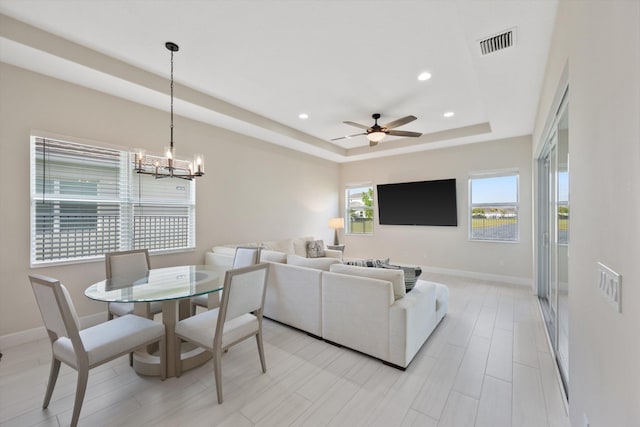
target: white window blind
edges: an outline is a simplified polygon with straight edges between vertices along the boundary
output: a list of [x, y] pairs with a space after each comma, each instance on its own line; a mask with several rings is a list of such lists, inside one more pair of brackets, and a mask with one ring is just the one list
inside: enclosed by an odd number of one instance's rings
[[194, 237], [195, 192], [194, 181], [167, 178], [157, 179], [149, 175], [135, 175], [135, 184], [132, 188], [132, 202], [133, 229], [132, 244], [133, 248], [147, 248], [151, 250], [186, 247], [195, 247]]
[[152, 251], [189, 249], [195, 247], [194, 217], [195, 213], [195, 188], [193, 182], [170, 179], [155, 179], [149, 176], [136, 175], [133, 171], [132, 156], [128, 151], [33, 136], [31, 140], [32, 159], [31, 168], [31, 265], [36, 265], [75, 261], [100, 257], [107, 252], [137, 248], [147, 248]]

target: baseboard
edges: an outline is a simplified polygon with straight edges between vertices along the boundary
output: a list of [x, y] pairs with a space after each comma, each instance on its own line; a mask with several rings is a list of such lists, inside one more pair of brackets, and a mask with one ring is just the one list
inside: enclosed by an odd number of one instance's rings
[[[40, 327], [34, 328], [6, 335], [0, 336], [0, 349], [4, 350], [4, 349], [42, 339], [47, 338], [47, 333], [45, 328], [42, 326]], [[81, 327], [84, 328], [96, 325], [105, 321], [107, 318], [106, 312], [99, 313], [81, 317], [80, 319]]]
[[476, 272], [427, 266], [421, 266], [423, 272], [452, 275], [454, 276], [465, 277], [483, 280], [500, 282], [514, 285], [531, 287], [533, 282], [533, 278], [525, 278], [513, 276], [501, 275]]

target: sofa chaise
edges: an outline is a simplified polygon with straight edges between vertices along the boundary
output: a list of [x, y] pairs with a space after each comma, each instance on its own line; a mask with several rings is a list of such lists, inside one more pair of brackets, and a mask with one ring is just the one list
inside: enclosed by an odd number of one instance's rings
[[[361, 267], [341, 264], [341, 251], [326, 251], [325, 257], [309, 258], [304, 256], [301, 242], [312, 238], [302, 238], [275, 242], [252, 243], [263, 247], [261, 261], [270, 263], [264, 310], [264, 316], [304, 331], [317, 338], [370, 355], [400, 369], [406, 368], [447, 312], [449, 295], [448, 288], [444, 285], [419, 279], [410, 292], [406, 294], [403, 270]], [[206, 253], [205, 263], [221, 273], [232, 267], [234, 247], [248, 244], [215, 246], [212, 251]]]

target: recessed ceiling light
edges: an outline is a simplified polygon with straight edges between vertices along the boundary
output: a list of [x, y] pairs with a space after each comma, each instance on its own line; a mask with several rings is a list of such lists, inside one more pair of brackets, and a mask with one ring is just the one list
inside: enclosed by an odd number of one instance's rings
[[298, 117], [301, 119], [307, 119], [309, 118], [308, 114], [304, 113], [300, 113]]
[[430, 79], [431, 77], [431, 73], [427, 72], [423, 72], [419, 74], [418, 79], [420, 81], [425, 81]]
[[450, 118], [454, 116], [454, 112], [450, 111], [448, 112], [446, 112], [442, 115], [446, 118]]

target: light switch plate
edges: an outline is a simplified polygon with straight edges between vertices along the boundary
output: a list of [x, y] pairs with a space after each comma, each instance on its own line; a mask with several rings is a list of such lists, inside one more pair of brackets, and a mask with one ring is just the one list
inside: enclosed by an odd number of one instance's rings
[[604, 298], [615, 308], [618, 313], [621, 313], [621, 284], [622, 279], [621, 275], [617, 273], [602, 263], [598, 262], [598, 275], [599, 273], [598, 282], [599, 288]]

